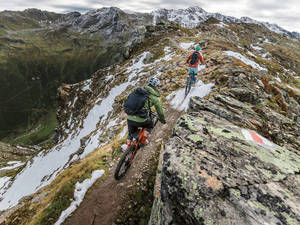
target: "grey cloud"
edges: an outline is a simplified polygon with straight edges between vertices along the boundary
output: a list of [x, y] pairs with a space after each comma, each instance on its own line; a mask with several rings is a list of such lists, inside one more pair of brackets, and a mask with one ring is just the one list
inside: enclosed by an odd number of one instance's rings
[[252, 1], [248, 1], [247, 6], [248, 7], [251, 9], [258, 10], [258, 11], [263, 9], [266, 10], [270, 11], [271, 10], [279, 10], [291, 8], [294, 2], [296, 1], [292, 0], [286, 0], [282, 1], [274, 0], [250, 0]]
[[75, 12], [73, 11], [82, 12], [86, 12], [94, 9], [95, 8], [87, 7], [79, 7], [75, 6], [63, 5], [49, 5], [52, 7], [57, 8], [63, 11], [64, 12]]
[[197, 6], [201, 7], [208, 12], [218, 12], [225, 15], [239, 17], [246, 16], [257, 20], [270, 22], [271, 23], [278, 23], [282, 25], [287, 25], [295, 27], [300, 32], [299, 22], [300, 20], [296, 9], [300, 7], [299, 0], [286, 0], [282, 1], [274, 0], [215, 0], [211, 1], [207, 0], [160, 0], [160, 1], [144, 0], [81, 0], [79, 4], [68, 4], [72, 1], [60, 0], [26, 0], [28, 1], [20, 0], [12, 0], [6, 1], [2, 0], [0, 10], [11, 10], [43, 7], [40, 9], [52, 9], [55, 11], [62, 11], [67, 12], [74, 11], [85, 12], [93, 9], [112, 6], [122, 8], [120, 9], [141, 12], [149, 12], [160, 8], [175, 9], [185, 9], [192, 6]]

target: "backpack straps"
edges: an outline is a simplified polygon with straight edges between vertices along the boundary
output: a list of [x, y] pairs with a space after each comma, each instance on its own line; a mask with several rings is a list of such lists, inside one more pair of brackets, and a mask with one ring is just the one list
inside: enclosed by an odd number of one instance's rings
[[149, 96], [151, 95], [149, 95], [147, 100], [148, 100], [149, 114], [150, 119], [153, 121], [152, 112], [150, 104], [150, 101]]

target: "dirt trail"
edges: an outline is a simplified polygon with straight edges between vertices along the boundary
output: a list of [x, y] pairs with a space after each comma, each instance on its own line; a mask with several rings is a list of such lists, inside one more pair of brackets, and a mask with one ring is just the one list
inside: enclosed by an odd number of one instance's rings
[[130, 187], [140, 175], [140, 171], [148, 164], [152, 154], [156, 149], [156, 144], [162, 140], [167, 140], [170, 134], [174, 124], [177, 120], [181, 113], [172, 109], [167, 109], [166, 114], [167, 124], [164, 125], [159, 122], [149, 137], [149, 144], [139, 151], [136, 156], [133, 164], [125, 176], [120, 181], [116, 181], [113, 176], [116, 165], [116, 163], [109, 172], [108, 178], [93, 188], [87, 197], [83, 201], [79, 207], [62, 225], [105, 225], [112, 224], [116, 215], [118, 215], [118, 210], [120, 210], [121, 206], [124, 202], [126, 194]]

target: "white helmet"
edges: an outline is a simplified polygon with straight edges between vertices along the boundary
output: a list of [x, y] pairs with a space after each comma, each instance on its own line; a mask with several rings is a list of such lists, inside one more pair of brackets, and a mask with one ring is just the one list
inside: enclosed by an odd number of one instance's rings
[[160, 80], [159, 79], [155, 77], [151, 77], [148, 81], [148, 85], [153, 86], [153, 87], [160, 86]]

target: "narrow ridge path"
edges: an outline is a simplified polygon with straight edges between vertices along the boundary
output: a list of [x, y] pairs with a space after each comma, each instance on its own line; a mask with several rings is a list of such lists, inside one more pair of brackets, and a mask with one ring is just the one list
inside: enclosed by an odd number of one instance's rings
[[130, 187], [140, 175], [140, 171], [148, 164], [152, 154], [157, 150], [157, 143], [161, 141], [161, 140], [166, 141], [171, 134], [174, 124], [182, 113], [170, 108], [169, 107], [165, 112], [167, 122], [165, 125], [158, 123], [149, 136], [149, 144], [139, 151], [136, 156], [133, 164], [125, 176], [121, 180], [117, 181], [114, 178], [114, 172], [116, 165], [116, 163], [110, 171], [107, 178], [92, 188], [90, 193], [85, 198], [78, 208], [70, 217], [66, 219], [63, 225], [107, 225], [112, 224], [121, 207], [121, 205], [125, 203], [126, 195]]

